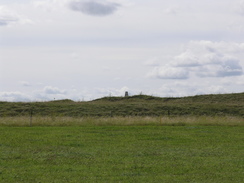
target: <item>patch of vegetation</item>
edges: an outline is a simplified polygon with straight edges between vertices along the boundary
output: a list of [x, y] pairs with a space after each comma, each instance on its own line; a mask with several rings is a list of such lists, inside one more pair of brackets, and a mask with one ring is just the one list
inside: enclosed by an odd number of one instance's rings
[[0, 127], [0, 181], [5, 183], [20, 182], [28, 183], [37, 182], [105, 182], [163, 182], [167, 183], [190, 182], [213, 182], [217, 183], [242, 182], [244, 178], [243, 171], [244, 164], [243, 157], [243, 127], [209, 126], [88, 126], [76, 127], [20, 127]]
[[32, 102], [28, 103], [22, 102], [0, 102], [0, 116], [4, 117], [13, 116], [27, 116], [31, 113], [36, 116], [59, 116], [82, 117], [94, 117], [129, 116], [199, 116], [203, 115], [214, 116], [235, 116], [244, 117], [244, 93], [240, 93], [238, 94], [230, 94], [208, 95], [202, 95], [190, 97], [174, 98], [163, 98], [144, 95], [140, 95], [125, 97], [106, 97], [92, 101], [86, 102], [75, 102], [71, 100], [64, 100], [44, 102]]
[[158, 126], [192, 126], [196, 125], [201, 126], [244, 126], [244, 118], [240, 117], [226, 116], [217, 116], [213, 117], [207, 116], [181, 116], [169, 117], [165, 116], [157, 117], [150, 117], [146, 116], [146, 117], [141, 116], [131, 117], [132, 116], [124, 117], [76, 117], [58, 116], [52, 115], [54, 116], [37, 116], [29, 117], [25, 116], [9, 117], [4, 117], [0, 118], [0, 126], [16, 127], [39, 126], [50, 126], [54, 127], [63, 126], [151, 126], [149, 125]]

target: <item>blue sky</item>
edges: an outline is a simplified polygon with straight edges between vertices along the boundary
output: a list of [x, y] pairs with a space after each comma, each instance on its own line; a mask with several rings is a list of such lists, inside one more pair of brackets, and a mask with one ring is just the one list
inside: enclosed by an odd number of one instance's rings
[[193, 0], [172, 1], [143, 0], [27, 0], [0, 0], [0, 101], [44, 101], [56, 99], [91, 100], [108, 95], [122, 96], [126, 90], [133, 96], [140, 93], [164, 97], [197, 95], [202, 94], [244, 92], [244, 86], [244, 0], [193, 1]]

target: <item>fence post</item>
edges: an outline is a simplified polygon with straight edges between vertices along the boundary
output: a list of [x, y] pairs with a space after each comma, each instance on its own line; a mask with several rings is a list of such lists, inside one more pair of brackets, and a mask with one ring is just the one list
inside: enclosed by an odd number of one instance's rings
[[34, 109], [30, 108], [30, 124], [29, 124], [31, 128], [32, 124], [32, 120], [33, 110]]
[[168, 116], [170, 116], [170, 110], [168, 110]]

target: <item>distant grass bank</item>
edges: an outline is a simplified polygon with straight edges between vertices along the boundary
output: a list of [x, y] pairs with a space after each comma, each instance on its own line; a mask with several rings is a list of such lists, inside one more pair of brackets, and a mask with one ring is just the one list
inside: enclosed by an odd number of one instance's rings
[[219, 116], [233, 116], [244, 117], [244, 93], [240, 93], [236, 94], [203, 95], [189, 97], [173, 98], [163, 98], [144, 95], [140, 95], [125, 97], [106, 97], [92, 101], [84, 102], [76, 102], [69, 100], [63, 100], [44, 102], [0, 102], [0, 117], [27, 116], [33, 115], [38, 116], [83, 117], [116, 117], [139, 116], [149, 116], [153, 117], [168, 116]]
[[33, 116], [32, 118], [25, 116], [19, 117], [0, 117], [0, 126], [7, 126], [11, 127], [16, 126], [22, 127], [27, 126], [144, 126], [148, 125], [159, 126], [192, 126], [196, 125], [201, 126], [244, 126], [244, 118], [240, 117], [230, 116], [217, 116], [213, 117], [209, 116], [181, 116], [169, 117], [165, 116], [157, 117], [101, 117], [71, 117], [49, 116]]
[[81, 182], [126, 182], [142, 182], [153, 183], [157, 182], [172, 183], [184, 182], [219, 183], [236, 183], [243, 182], [244, 160], [243, 155], [244, 151], [243, 140], [244, 126], [149, 126], [94, 126], [46, 127], [0, 127], [0, 182], [6, 183], [21, 182], [25, 183], [42, 182], [72, 183]]

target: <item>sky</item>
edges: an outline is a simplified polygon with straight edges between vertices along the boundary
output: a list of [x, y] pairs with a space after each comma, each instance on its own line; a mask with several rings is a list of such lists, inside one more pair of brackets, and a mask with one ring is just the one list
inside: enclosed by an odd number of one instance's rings
[[178, 97], [207, 94], [238, 93], [244, 91], [244, 0], [149, 0], [20, 0], [0, 0], [0, 101], [44, 101], [66, 99], [77, 101], [88, 101], [107, 96], [124, 96], [126, 90], [131, 95], [143, 94], [164, 97]]

